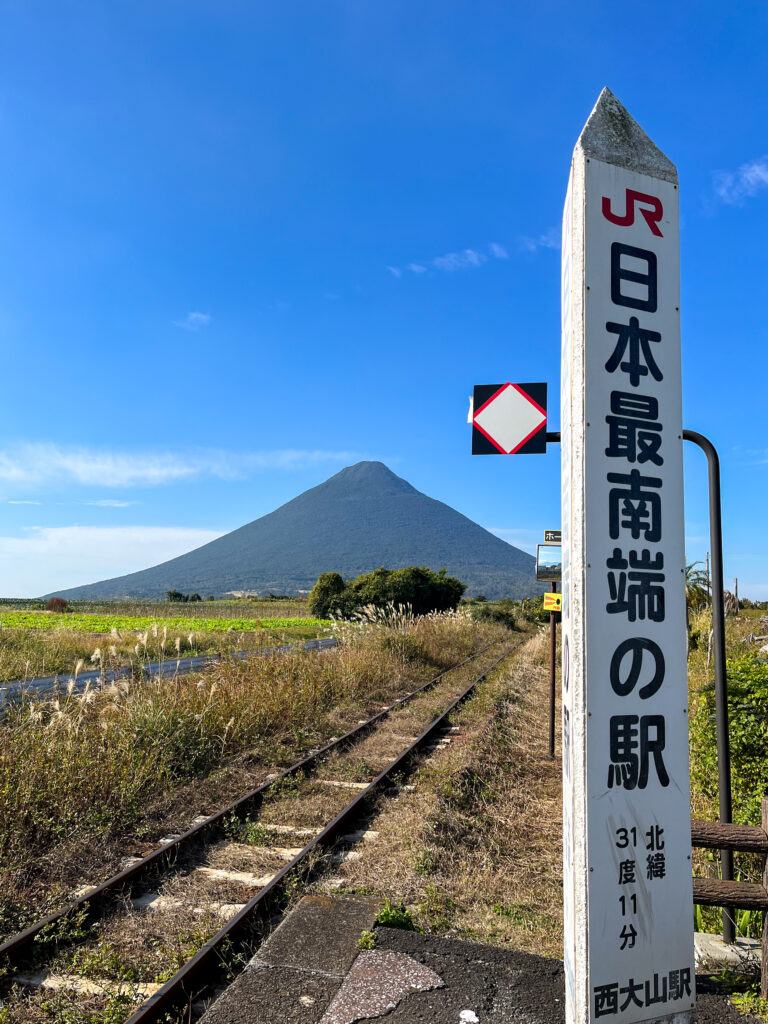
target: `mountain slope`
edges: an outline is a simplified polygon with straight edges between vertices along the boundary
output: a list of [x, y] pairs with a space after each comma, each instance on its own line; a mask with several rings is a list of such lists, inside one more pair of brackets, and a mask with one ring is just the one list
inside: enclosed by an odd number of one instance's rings
[[164, 598], [168, 589], [219, 595], [235, 590], [292, 593], [309, 590], [321, 572], [337, 571], [347, 579], [381, 566], [394, 568], [420, 564], [437, 570], [444, 566], [468, 585], [467, 595], [484, 593], [488, 598], [529, 596], [542, 590], [534, 581], [534, 557], [508, 544], [447, 505], [424, 495], [379, 462], [362, 462], [345, 469], [272, 512], [193, 551], [146, 570], [56, 593], [71, 599], [99, 599], [119, 597]]

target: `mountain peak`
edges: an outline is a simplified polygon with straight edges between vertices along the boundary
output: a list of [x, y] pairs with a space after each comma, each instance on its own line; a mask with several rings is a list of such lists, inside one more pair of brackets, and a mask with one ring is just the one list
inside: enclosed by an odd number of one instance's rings
[[484, 593], [488, 598], [528, 596], [543, 588], [534, 581], [532, 556], [511, 546], [445, 504], [423, 494], [379, 461], [364, 461], [348, 467], [266, 515], [175, 559], [125, 576], [61, 592], [66, 599], [100, 599], [123, 596], [162, 598], [169, 589], [219, 595], [238, 590], [287, 593], [308, 593], [321, 573], [334, 571], [349, 579], [382, 566], [393, 569], [420, 564], [437, 571], [444, 567], [467, 584], [469, 593]]
[[406, 493], [418, 493], [414, 487], [391, 471], [385, 464], [379, 461], [362, 461], [343, 469], [324, 483], [322, 487], [342, 488], [348, 491], [367, 491], [374, 490], [383, 494]]

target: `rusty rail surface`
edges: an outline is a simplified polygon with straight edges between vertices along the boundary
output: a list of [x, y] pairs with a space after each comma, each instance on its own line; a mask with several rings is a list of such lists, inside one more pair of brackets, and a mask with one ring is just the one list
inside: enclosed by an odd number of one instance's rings
[[449, 717], [473, 692], [477, 686], [518, 644], [507, 650], [487, 668], [436, 718], [429, 725], [414, 742], [393, 761], [330, 822], [262, 889], [157, 992], [146, 1001], [128, 1020], [125, 1024], [158, 1024], [171, 1011], [187, 1005], [205, 985], [210, 976], [221, 964], [222, 948], [240, 933], [247, 930], [268, 908], [270, 897], [276, 895], [286, 877], [299, 866], [316, 849], [330, 845], [348, 830], [351, 824], [362, 816], [368, 804], [396, 776], [407, 769], [412, 758], [442, 728]]

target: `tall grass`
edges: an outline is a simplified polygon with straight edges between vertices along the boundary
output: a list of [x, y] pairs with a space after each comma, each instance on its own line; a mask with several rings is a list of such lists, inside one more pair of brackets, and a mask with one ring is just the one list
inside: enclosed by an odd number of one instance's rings
[[[226, 654], [239, 650], [251, 650], [310, 639], [328, 634], [327, 628], [319, 629], [310, 618], [285, 627], [279, 621], [263, 620], [259, 628], [247, 629], [228, 628], [216, 631], [196, 628], [194, 620], [179, 624], [161, 619], [140, 629], [112, 629], [103, 633], [96, 633], [63, 627], [48, 630], [4, 627], [0, 628], [0, 682], [31, 679], [59, 674], [64, 679], [72, 675], [79, 660], [91, 668], [137, 668], [148, 662], [207, 654]], [[97, 665], [91, 662], [97, 648], [101, 656]]]
[[[760, 825], [760, 801], [766, 789], [766, 752], [768, 748], [768, 717], [766, 703], [768, 664], [763, 639], [753, 640], [754, 634], [763, 637], [768, 630], [760, 625], [755, 616], [742, 614], [726, 619], [726, 659], [733, 810], [733, 818], [741, 824]], [[688, 665], [690, 716], [691, 791], [693, 817], [706, 820], [716, 820], [718, 816], [717, 757], [714, 705], [714, 652], [712, 648], [712, 625], [710, 609], [691, 614]], [[736, 853], [734, 857], [735, 879], [759, 884], [763, 865], [755, 855]], [[719, 874], [721, 867], [717, 852], [697, 850], [693, 852], [694, 873], [708, 875]], [[737, 932], [758, 939], [761, 932], [760, 913], [753, 911], [739, 911], [735, 916]], [[696, 907], [696, 929], [717, 933], [721, 928], [721, 911], [714, 908]]]
[[459, 662], [473, 650], [506, 632], [498, 626], [474, 623], [463, 615], [446, 615], [386, 624], [345, 627], [342, 646], [321, 654], [296, 651], [239, 662], [223, 662], [202, 676], [156, 682], [126, 681], [81, 697], [66, 694], [53, 701], [36, 701], [10, 708], [0, 731], [0, 861], [7, 872], [20, 868], [67, 839], [113, 835], [137, 820], [153, 799], [192, 778], [202, 777], [240, 752], [252, 749], [267, 763], [280, 758], [280, 747], [289, 747], [296, 730], [315, 738], [330, 730], [330, 716], [356, 718], [362, 708], [388, 699], [438, 670]]

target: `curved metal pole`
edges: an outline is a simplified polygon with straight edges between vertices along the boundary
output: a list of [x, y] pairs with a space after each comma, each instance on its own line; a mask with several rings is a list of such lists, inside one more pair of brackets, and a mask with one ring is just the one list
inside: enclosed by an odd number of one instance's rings
[[[708, 463], [710, 526], [710, 542], [712, 558], [712, 605], [715, 688], [716, 730], [717, 736], [719, 814], [720, 821], [730, 823], [732, 819], [731, 774], [727, 693], [724, 611], [724, 599], [720, 478], [719, 459], [713, 444], [700, 433], [684, 429], [683, 438], [698, 445], [705, 453]], [[735, 925], [732, 911], [723, 909], [723, 938], [725, 942], [733, 942], [735, 938]], [[722, 877], [729, 880], [733, 878], [733, 853], [729, 850], [721, 850]]]
[[[710, 526], [710, 543], [712, 558], [712, 601], [717, 749], [718, 759], [718, 789], [719, 817], [721, 822], [730, 823], [732, 819], [731, 776], [725, 645], [723, 562], [719, 457], [713, 444], [703, 435], [695, 431], [683, 430], [683, 438], [696, 444], [705, 453], [708, 463]], [[732, 943], [735, 939], [735, 922], [731, 909], [723, 909], [723, 940]], [[722, 879], [729, 880], [733, 879], [733, 855], [731, 850], [721, 850]], [[560, 432], [551, 431], [546, 434], [547, 443], [561, 441]]]

